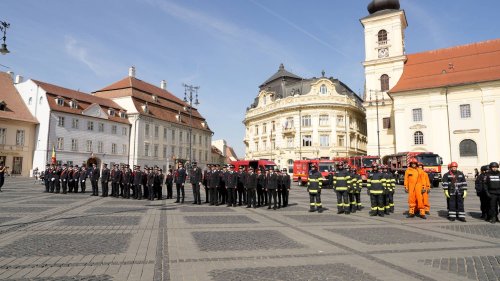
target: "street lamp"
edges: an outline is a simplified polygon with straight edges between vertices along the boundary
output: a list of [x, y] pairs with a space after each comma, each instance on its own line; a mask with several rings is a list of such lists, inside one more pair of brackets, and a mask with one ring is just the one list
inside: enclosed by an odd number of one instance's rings
[[189, 114], [190, 121], [189, 126], [189, 163], [191, 166], [192, 160], [192, 113], [193, 97], [193, 93], [195, 94], [194, 97], [194, 104], [195, 106], [199, 105], [198, 96], [198, 91], [200, 87], [198, 86], [188, 85], [183, 83], [184, 89], [185, 87], [184, 97], [183, 101], [189, 104], [189, 107], [187, 107]]
[[6, 41], [6, 31], [10, 26], [10, 24], [4, 21], [0, 21], [0, 31], [4, 32], [3, 33], [3, 38], [2, 36], [3, 42], [1, 45], [0, 52], [1, 53], [4, 55], [10, 52], [7, 48]]
[[[381, 93], [380, 91], [378, 91], [370, 90], [370, 97], [369, 106], [372, 106], [373, 104], [372, 96], [372, 92], [375, 93], [375, 102], [376, 108], [377, 128], [377, 140], [378, 156], [380, 159], [380, 139], [379, 120], [379, 114], [378, 109], [379, 103], [378, 94]], [[382, 98], [381, 103], [382, 107], [383, 106], [385, 105], [384, 96], [382, 92]]]

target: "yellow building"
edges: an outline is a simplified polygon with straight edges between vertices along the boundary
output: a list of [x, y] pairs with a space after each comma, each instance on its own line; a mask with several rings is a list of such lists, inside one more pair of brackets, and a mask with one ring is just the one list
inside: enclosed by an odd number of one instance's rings
[[245, 159], [266, 159], [273, 160], [281, 168], [292, 168], [294, 160], [318, 158], [328, 159], [339, 156], [366, 154], [366, 129], [365, 112], [360, 98], [342, 82], [332, 77], [325, 77], [324, 73], [318, 78], [305, 79], [286, 71], [282, 63], [278, 71], [261, 85], [259, 92], [252, 105], [248, 107], [244, 121], [246, 129], [244, 142], [246, 147]]
[[[12, 74], [2, 72], [0, 75], [0, 161], [8, 168], [8, 172], [15, 175], [29, 176], [33, 161], [33, 154], [35, 142], [35, 132], [38, 122], [31, 114], [14, 86]], [[28, 103], [33, 103], [37, 101], [29, 100]]]

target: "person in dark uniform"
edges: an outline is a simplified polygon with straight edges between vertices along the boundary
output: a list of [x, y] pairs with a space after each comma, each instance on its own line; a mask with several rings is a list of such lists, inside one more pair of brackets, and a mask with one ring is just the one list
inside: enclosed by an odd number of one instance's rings
[[55, 193], [60, 193], [61, 185], [61, 177], [62, 169], [60, 165], [58, 165], [53, 175], [55, 179]]
[[159, 169], [158, 177], [159, 183], [157, 191], [157, 198], [158, 200], [162, 200], [163, 198], [163, 182], [165, 178], [165, 176], [163, 172], [163, 169]]
[[282, 197], [283, 179], [282, 174], [280, 170], [278, 169], [276, 172], [276, 173], [278, 177], [277, 193], [278, 205], [278, 209], [282, 207]]
[[1, 189], [4, 184], [5, 177], [6, 167], [5, 167], [3, 162], [0, 162], [0, 192], [2, 192]]
[[[174, 174], [174, 181], [176, 185], [177, 195], [177, 199], [174, 203], [184, 203], [185, 195], [185, 191], [184, 187], [187, 176], [186, 171], [184, 168], [182, 163], [178, 163], [178, 168]], [[182, 195], [182, 200], [181, 197], [181, 193]]]
[[264, 205], [264, 193], [265, 177], [265, 173], [261, 170], [263, 169], [258, 169], [257, 172], [257, 180], [258, 178], [257, 185], [257, 206], [260, 207], [263, 205]]
[[65, 194], [67, 193], [68, 182], [69, 178], [69, 171], [67, 165], [68, 164], [63, 164], [63, 168], [61, 171], [61, 175], [60, 177], [62, 189], [62, 193]]
[[153, 201], [154, 199], [154, 185], [155, 173], [151, 167], [149, 168], [148, 169], [147, 181], [148, 191], [148, 200]]
[[49, 191], [50, 193], [54, 193], [55, 191], [55, 179], [56, 167], [52, 164], [50, 167], [48, 175], [49, 181]]
[[282, 194], [283, 200], [282, 198], [283, 205], [281, 206], [286, 207], [288, 206], [289, 192], [291, 185], [291, 180], [290, 176], [287, 172], [287, 170], [288, 169], [284, 168], [282, 170]]
[[90, 172], [90, 180], [91, 180], [93, 196], [98, 196], [98, 181], [100, 177], [100, 170], [101, 169], [97, 168], [96, 164], [93, 164], [92, 170]]
[[210, 175], [212, 168], [211, 169], [212, 165], [211, 164], [207, 164], [207, 168], [204, 172], [203, 176], [203, 180], [202, 182], [204, 186], [206, 200], [205, 203], [209, 203], [210, 198], [209, 195], [209, 188], [208, 183], [210, 176]]
[[244, 185], [245, 181], [246, 173], [243, 166], [241, 166], [239, 167], [238, 178], [238, 184], [237, 188], [238, 198], [238, 205], [241, 206], [242, 206], [243, 202], [244, 204], [246, 200], [245, 188]]
[[350, 172], [344, 169], [344, 164], [342, 161], [337, 164], [337, 171], [333, 177], [333, 187], [336, 193], [337, 197], [337, 207], [338, 209], [337, 214], [343, 214], [341, 213], [350, 214], [350, 208], [349, 197], [348, 193], [351, 188], [351, 181]]
[[130, 192], [132, 188], [133, 184], [132, 172], [129, 165], [125, 165], [125, 172], [123, 178], [124, 186], [124, 190], [123, 197], [127, 199], [130, 199]]
[[121, 172], [118, 164], [115, 164], [111, 176], [112, 185], [111, 196], [114, 197], [118, 197], [119, 195], [119, 187], [121, 175]]
[[120, 188], [119, 192], [119, 196], [122, 196], [120, 197], [125, 198], [126, 180], [128, 180], [124, 177], [126, 177], [125, 172], [126, 174], [126, 166], [122, 164], [120, 174], [119, 188]]
[[167, 195], [166, 199], [172, 199], [173, 197], [173, 192], [172, 187], [173, 189], [173, 176], [172, 169], [169, 169], [167, 174], [166, 177], [165, 183], [167, 187]]
[[499, 222], [498, 213], [498, 207], [500, 204], [500, 179], [499, 164], [496, 162], [491, 162], [489, 166], [490, 171], [487, 174], [485, 180], [485, 191], [486, 195], [489, 199], [489, 222], [493, 224]]
[[[50, 172], [51, 174], [50, 165], [48, 164], [46, 164], [46, 167], [44, 171], [44, 177], [45, 191], [46, 192], [48, 193], [50, 190]], [[5, 171], [5, 166], [4, 169]]]
[[358, 210], [361, 210], [362, 206], [360, 199], [360, 195], [362, 188], [362, 180], [361, 175], [357, 174], [357, 170], [355, 166], [350, 168], [351, 178], [351, 184], [352, 192], [350, 195], [352, 194], [352, 198], [350, 197], [350, 202], [351, 212], [354, 213]]
[[274, 168], [270, 168], [270, 172], [268, 176], [267, 181], [266, 189], [268, 193], [268, 209], [271, 209], [272, 202], [274, 202], [274, 206], [272, 207], [275, 211], [277, 208], [277, 197], [278, 179], [278, 175], [274, 172]]
[[220, 177], [221, 178], [219, 188], [218, 187], [219, 200], [220, 204], [226, 204], [227, 197], [226, 186], [225, 177], [227, 173], [227, 165], [223, 165], [222, 170], [219, 169]]
[[308, 185], [307, 190], [309, 194], [310, 200], [310, 208], [309, 212], [313, 212], [318, 211], [318, 213], [322, 213], [323, 211], [321, 200], [321, 190], [322, 186], [323, 178], [316, 165], [317, 164], [313, 164], [309, 173], [308, 178]]
[[149, 198], [149, 192], [147, 182], [147, 177], [149, 173], [149, 168], [146, 166], [145, 166], [143, 171], [142, 178], [142, 184], [143, 189], [142, 191], [144, 200]]
[[385, 209], [384, 202], [384, 198], [386, 190], [386, 180], [384, 174], [380, 172], [378, 164], [374, 163], [372, 167], [372, 172], [369, 174], [367, 182], [368, 194], [370, 195], [371, 207], [370, 216], [376, 216], [378, 215], [382, 217], [384, 216]]
[[201, 185], [203, 175], [202, 174], [202, 170], [198, 167], [197, 166], [197, 162], [193, 162], [192, 165], [192, 169], [190, 173], [190, 182], [192, 186], [193, 194], [194, 197], [193, 204], [196, 204], [201, 205], [201, 204], [200, 183]]
[[133, 184], [134, 184], [134, 199], [141, 200], [142, 200], [142, 182], [143, 174], [140, 169], [140, 167], [138, 164], [135, 168]]
[[[75, 171], [74, 166], [72, 165], [70, 165], [68, 170], [67, 181], [67, 192], [71, 192], [73, 189], [74, 183], [73, 179], [73, 175]], [[64, 191], [63, 192], [64, 194]]]
[[85, 165], [82, 165], [79, 177], [79, 181], [82, 193], [85, 193], [86, 187], [86, 180], [88, 176], [88, 172]]
[[[108, 191], [109, 185], [108, 185], [110, 178], [111, 177], [116, 175], [116, 169], [114, 169], [111, 173], [110, 170], [108, 168], [106, 163], [104, 163], [101, 177], [101, 183], [102, 193], [102, 197], [108, 197]], [[112, 185], [113, 187], [113, 183], [112, 181]], [[110, 179], [113, 180], [113, 178]]]
[[442, 184], [445, 195], [449, 199], [448, 218], [451, 221], [455, 221], [456, 218], [460, 221], [465, 222], [464, 200], [467, 194], [467, 184], [465, 176], [462, 172], [457, 169], [459, 165], [455, 162], [450, 163], [450, 171], [444, 174], [442, 180]]
[[481, 217], [479, 218], [485, 219], [487, 222], [489, 219], [489, 199], [487, 195], [487, 192], [485, 184], [486, 177], [489, 169], [487, 165], [485, 165], [480, 168], [481, 172], [475, 179], [475, 187], [476, 193], [480, 200]]
[[216, 165], [212, 165], [212, 170], [209, 174], [208, 184], [209, 186], [209, 191], [210, 205], [214, 205], [217, 206], [219, 205], [218, 198], [218, 188], [220, 184], [220, 172], [216, 169]]
[[72, 192], [73, 190], [75, 194], [76, 193], [78, 192], [79, 181], [80, 175], [80, 171], [78, 165], [76, 165], [73, 167], [73, 171], [71, 176], [72, 178]]
[[226, 180], [227, 200], [227, 207], [232, 207], [230, 206], [236, 207], [236, 189], [238, 181], [238, 176], [236, 172], [234, 170], [234, 165], [230, 164], [232, 165], [229, 165], [229, 170], [227, 174], [226, 175]]
[[252, 167], [249, 167], [249, 171], [245, 178], [245, 185], [247, 196], [247, 208], [252, 208], [250, 207], [256, 208], [256, 192], [257, 184], [258, 178], [257, 180], [257, 175]]

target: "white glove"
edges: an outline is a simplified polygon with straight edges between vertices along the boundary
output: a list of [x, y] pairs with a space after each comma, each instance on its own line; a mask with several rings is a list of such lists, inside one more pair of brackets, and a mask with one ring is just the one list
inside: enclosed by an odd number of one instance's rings
[[55, 181], [55, 178], [51, 178], [51, 181]]

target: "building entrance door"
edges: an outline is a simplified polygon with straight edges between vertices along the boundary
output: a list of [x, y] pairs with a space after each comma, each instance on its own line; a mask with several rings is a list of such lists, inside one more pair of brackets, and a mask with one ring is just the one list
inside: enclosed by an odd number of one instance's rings
[[12, 174], [19, 175], [22, 173], [22, 163], [23, 157], [13, 157]]

